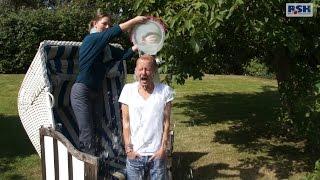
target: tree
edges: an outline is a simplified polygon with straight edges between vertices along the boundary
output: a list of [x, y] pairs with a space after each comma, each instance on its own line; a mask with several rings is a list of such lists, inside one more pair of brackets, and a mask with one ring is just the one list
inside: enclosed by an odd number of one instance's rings
[[[308, 18], [289, 18], [285, 17], [285, 6], [287, 1], [280, 0], [264, 1], [252, 0], [254, 1], [246, 1], [234, 12], [233, 17], [242, 17], [238, 19], [239, 26], [232, 26], [232, 22], [226, 20], [224, 25], [235, 29], [239, 29], [243, 38], [240, 44], [246, 43], [251, 51], [264, 58], [264, 60], [276, 74], [277, 82], [282, 104], [282, 122], [287, 131], [291, 132], [297, 137], [303, 137], [307, 139], [310, 146], [315, 150], [319, 149], [320, 141], [320, 127], [318, 121], [320, 115], [319, 92], [318, 83], [319, 85], [320, 75], [319, 67], [320, 61], [320, 50], [319, 46], [320, 42], [319, 36], [320, 20], [319, 16]], [[315, 6], [319, 3], [314, 0]]]
[[0, 6], [4, 6], [14, 8], [18, 8], [22, 6], [25, 7], [36, 7], [38, 6], [40, 2], [37, 0], [0, 0]]
[[[241, 66], [254, 57], [260, 58], [275, 72], [282, 104], [282, 121], [284, 129], [299, 137], [307, 138], [309, 144], [313, 147], [320, 147], [320, 126], [318, 122], [320, 110], [319, 95], [319, 87], [320, 75], [318, 66], [320, 62], [319, 35], [320, 24], [318, 15], [312, 18], [288, 18], [284, 15], [287, 1], [281, 0], [262, 1], [258, 0], [215, 1], [203, 0], [180, 0], [176, 1], [170, 0], [150, 0], [129, 1], [125, 8], [125, 18], [138, 14], [162, 17], [167, 26], [167, 37], [164, 48], [159, 55], [165, 59], [164, 72], [174, 75], [174, 80], [182, 84], [186, 78], [191, 77], [201, 79], [208, 64], [217, 64], [217, 67], [232, 67], [226, 71], [233, 73], [241, 73]], [[121, 0], [119, 4], [123, 7], [125, 1]], [[320, 1], [313, 1], [316, 7]]]
[[164, 72], [169, 74], [168, 78], [171, 79], [170, 75], [174, 75], [173, 79], [179, 83], [183, 83], [186, 78], [191, 77], [201, 79], [204, 73], [206, 63], [219, 57], [209, 55], [212, 53], [212, 49], [216, 44], [216, 40], [222, 34], [216, 30], [222, 24], [224, 20], [230, 17], [232, 13], [242, 2], [237, 0], [228, 2], [222, 1], [198, 0], [197, 1], [191, 0], [161, 0], [157, 1], [153, 0], [141, 1], [143, 0], [126, 2], [128, 1], [121, 0], [119, 3], [123, 9], [123, 17], [131, 17], [137, 15], [146, 15], [158, 17], [161, 17], [164, 22], [167, 26], [167, 34], [165, 44], [159, 55], [165, 60], [165, 64], [161, 67]]

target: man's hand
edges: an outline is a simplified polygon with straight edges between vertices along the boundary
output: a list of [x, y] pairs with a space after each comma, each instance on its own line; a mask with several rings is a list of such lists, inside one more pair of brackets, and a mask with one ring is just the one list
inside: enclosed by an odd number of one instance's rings
[[150, 159], [150, 161], [156, 159], [164, 159], [166, 157], [166, 153], [165, 149], [161, 147], [160, 149], [156, 151]]
[[128, 153], [127, 154], [128, 159], [136, 159], [137, 157], [141, 157], [140, 156], [137, 152], [133, 151], [132, 151]]

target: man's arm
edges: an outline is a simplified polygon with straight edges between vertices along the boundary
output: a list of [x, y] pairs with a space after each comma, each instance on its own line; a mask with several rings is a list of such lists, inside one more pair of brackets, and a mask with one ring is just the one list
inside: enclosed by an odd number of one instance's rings
[[130, 132], [130, 127], [129, 114], [128, 105], [124, 104], [123, 103], [121, 107], [122, 111], [122, 117], [123, 133], [123, 137], [126, 150], [126, 154], [128, 149], [129, 150], [127, 147], [128, 146], [131, 144], [130, 135], [131, 135]]
[[154, 159], [161, 159], [165, 158], [167, 145], [168, 141], [170, 127], [170, 123], [171, 107], [172, 106], [171, 101], [167, 103], [164, 109], [163, 129], [162, 138], [161, 146], [159, 150], [150, 158], [151, 160]]
[[123, 103], [121, 107], [122, 111], [122, 117], [123, 131], [123, 135], [125, 147], [125, 151], [128, 158], [131, 159], [135, 159], [135, 158], [140, 155], [138, 153], [133, 151], [133, 146], [131, 142], [130, 124], [130, 120], [129, 113], [128, 105], [124, 104]]
[[171, 101], [167, 103], [164, 110], [164, 120], [163, 127], [164, 125], [163, 130], [162, 140], [161, 149], [162, 147], [165, 151], [166, 150], [168, 141], [170, 126], [170, 121], [171, 109], [171, 105], [172, 107]]

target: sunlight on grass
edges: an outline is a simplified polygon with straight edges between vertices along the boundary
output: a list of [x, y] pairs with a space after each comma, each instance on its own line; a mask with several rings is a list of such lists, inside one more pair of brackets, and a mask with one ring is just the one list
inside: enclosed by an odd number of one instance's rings
[[[245, 76], [233, 76], [207, 75], [201, 80], [187, 80], [185, 85], [173, 85], [176, 93], [176, 97], [173, 104], [172, 117], [172, 124], [174, 124], [175, 137], [173, 162], [174, 178], [181, 179], [301, 179], [307, 171], [312, 170], [314, 161], [310, 156], [303, 151], [304, 144], [300, 141], [296, 141], [284, 138], [278, 130], [277, 114], [279, 107], [279, 98], [276, 81], [272, 80]], [[0, 133], [0, 179], [41, 179], [40, 160], [21, 125], [17, 112], [17, 94], [24, 75], [0, 75]], [[132, 75], [128, 75], [128, 82], [132, 82]]]
[[11, 75], [1, 74], [0, 77], [0, 100], [1, 104], [0, 109], [0, 114], [13, 115], [18, 113], [17, 110], [17, 97], [21, 82], [22, 82], [24, 75]]

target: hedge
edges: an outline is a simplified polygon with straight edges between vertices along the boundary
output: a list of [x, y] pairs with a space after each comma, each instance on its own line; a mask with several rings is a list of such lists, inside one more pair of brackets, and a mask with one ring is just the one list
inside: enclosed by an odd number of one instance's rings
[[80, 8], [73, 6], [53, 10], [45, 9], [45, 8], [34, 10], [36, 9], [20, 9], [19, 11], [15, 11], [8, 9], [1, 9], [0, 20], [0, 73], [25, 73], [27, 70], [35, 54], [40, 43], [44, 40], [81, 41], [87, 32], [88, 23], [91, 18], [93, 13], [88, 13], [88, 10], [85, 11]]

